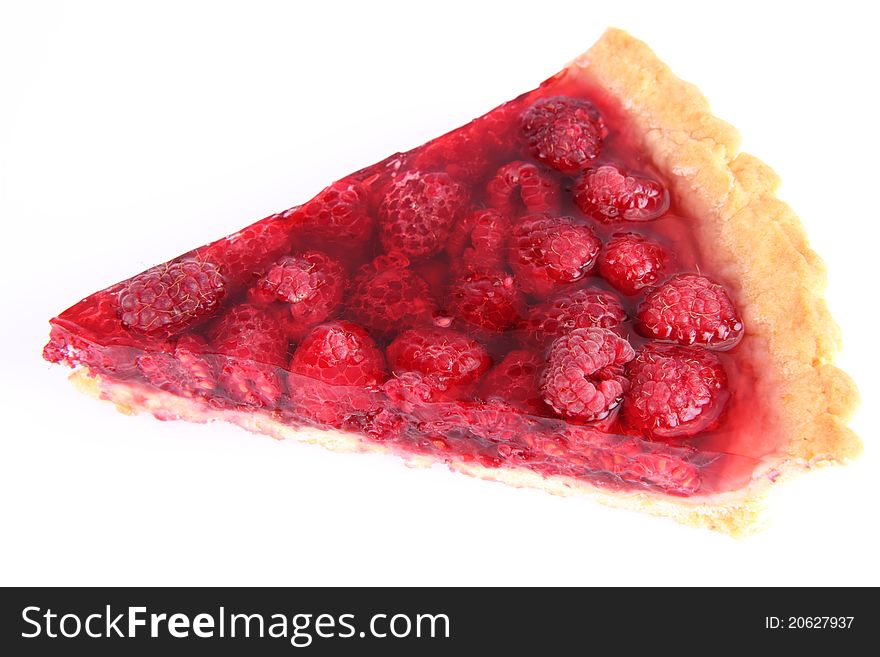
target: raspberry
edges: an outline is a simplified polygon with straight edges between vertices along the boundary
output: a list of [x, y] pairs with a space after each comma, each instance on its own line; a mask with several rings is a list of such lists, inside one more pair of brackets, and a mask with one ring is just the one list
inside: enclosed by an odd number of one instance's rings
[[293, 222], [285, 212], [284, 215], [274, 215], [253, 224], [236, 233], [196, 250], [195, 254], [198, 259], [221, 263], [221, 272], [231, 288], [248, 287], [262, 274], [269, 265], [283, 255], [290, 253], [292, 245]]
[[415, 155], [414, 166], [421, 170], [436, 171], [444, 171], [459, 180], [471, 183], [477, 182], [486, 175], [489, 164], [489, 160], [486, 150], [475, 141], [470, 131], [465, 127], [448, 134], [425, 145], [422, 150]]
[[458, 129], [424, 145], [415, 156], [414, 164], [418, 169], [428, 171], [444, 171], [456, 179], [473, 184], [489, 175], [489, 163], [501, 149], [509, 147], [516, 110], [516, 103], [508, 103]]
[[638, 309], [639, 329], [648, 337], [676, 342], [683, 345], [702, 344], [717, 348], [729, 348], [736, 344], [743, 334], [743, 325], [732, 302], [722, 286], [696, 274], [681, 274], [674, 277], [648, 295]]
[[564, 285], [579, 281], [591, 271], [601, 248], [601, 241], [589, 227], [577, 223], [572, 217], [550, 217], [543, 215], [531, 215], [515, 226], [512, 231], [508, 252], [508, 261], [522, 289], [538, 297], [545, 297], [562, 290]]
[[296, 350], [291, 360], [288, 387], [292, 404], [296, 412], [310, 422], [339, 429], [349, 429], [356, 426], [359, 418], [377, 412], [381, 405], [378, 387], [386, 378], [385, 357], [362, 327], [347, 321], [333, 321], [315, 327], [305, 338]]
[[[499, 445], [502, 457], [526, 458], [525, 443], [521, 438], [522, 433], [534, 427], [535, 420], [524, 416], [521, 410], [533, 410], [529, 408], [522, 409], [501, 399], [493, 399], [488, 401], [477, 402], [473, 401], [456, 402], [458, 408], [454, 410], [462, 413], [467, 420], [463, 425], [467, 431], [481, 439], [496, 443], [503, 443], [506, 447]], [[544, 412], [546, 408], [540, 400], [529, 400], [539, 402]]]
[[599, 289], [585, 288], [572, 292], [564, 293], [532, 309], [522, 325], [529, 338], [540, 344], [545, 344], [575, 329], [593, 327], [612, 328], [626, 321], [627, 315], [619, 300], [611, 293]]
[[535, 353], [527, 350], [513, 350], [506, 355], [502, 361], [487, 372], [480, 386], [480, 398], [501, 401], [511, 404], [515, 408], [528, 412], [537, 413], [547, 412], [547, 408], [543, 401], [539, 387], [539, 376], [545, 365], [545, 361]]
[[245, 303], [232, 307], [220, 316], [211, 331], [211, 345], [217, 354], [229, 358], [221, 358], [219, 379], [222, 386], [233, 400], [258, 406], [274, 406], [279, 400], [282, 386], [278, 370], [287, 366], [288, 342], [282, 319], [274, 309]]
[[691, 495], [698, 491], [701, 481], [699, 468], [688, 460], [695, 452], [694, 448], [669, 446], [661, 443], [647, 443], [643, 440], [602, 433], [588, 426], [568, 426], [564, 433], [569, 448], [579, 456], [585, 458], [587, 468], [596, 473], [607, 473], [625, 482], [639, 484], [646, 487], [661, 490], [667, 493], [685, 496]]
[[289, 304], [291, 314], [295, 321], [304, 325], [313, 325], [323, 321], [335, 311], [341, 303], [346, 283], [346, 274], [343, 265], [338, 261], [319, 251], [309, 251], [293, 256], [285, 256], [278, 260], [256, 286], [262, 295]]
[[715, 354], [702, 348], [647, 343], [626, 368], [631, 387], [624, 397], [623, 418], [629, 427], [655, 438], [689, 437], [708, 429], [717, 421], [727, 401], [727, 379], [722, 364]]
[[645, 221], [655, 219], [663, 214], [669, 207], [669, 196], [664, 187], [658, 182], [648, 178], [629, 175], [617, 167], [610, 165], [606, 165], [593, 169], [588, 169], [576, 184], [574, 190], [574, 197], [578, 206], [586, 215], [603, 222], [610, 223], [621, 219], [633, 221]]
[[452, 388], [475, 382], [491, 365], [491, 358], [484, 348], [477, 342], [454, 330], [431, 327], [409, 330], [399, 335], [387, 348], [387, 357], [392, 370], [397, 374], [404, 372], [414, 372], [429, 376], [435, 376], [441, 382]]
[[430, 323], [436, 308], [436, 303], [425, 280], [407, 268], [408, 261], [404, 258], [394, 258], [387, 256], [380, 256], [371, 263], [363, 267], [354, 282], [354, 288], [347, 304], [353, 319], [380, 337], [387, 337], [400, 330]]
[[457, 270], [467, 270], [477, 268], [500, 269], [505, 261], [505, 250], [510, 229], [510, 222], [505, 216], [493, 209], [480, 209], [467, 214], [457, 223], [446, 244], [446, 250], [452, 259], [453, 268]]
[[463, 132], [457, 130], [449, 135], [425, 145], [425, 149], [417, 155], [414, 164], [421, 169], [444, 171], [460, 180], [467, 182], [475, 182], [486, 175], [486, 170], [489, 166], [489, 160], [484, 149], [474, 145], [467, 131]]
[[634, 358], [634, 350], [627, 341], [608, 329], [598, 328], [582, 328], [574, 330], [555, 341], [551, 347], [547, 367], [541, 381], [541, 390], [545, 401], [562, 417], [586, 421], [605, 419], [619, 404], [627, 385], [620, 366]]
[[669, 455], [661, 453], [645, 453], [634, 456], [623, 473], [617, 473], [625, 480], [637, 480], [669, 493], [682, 496], [692, 495], [699, 490], [701, 483], [701, 475], [698, 467], [674, 455]]
[[652, 286], [663, 277], [667, 269], [669, 257], [664, 249], [660, 244], [635, 233], [615, 233], [607, 244], [598, 262], [599, 272], [605, 280], [623, 294], [632, 295], [646, 287]]
[[316, 326], [304, 339], [295, 351], [290, 363], [290, 372], [332, 385], [341, 386], [375, 386], [383, 382], [386, 376], [385, 359], [381, 351], [362, 327], [347, 321], [334, 321]]
[[521, 128], [526, 138], [531, 154], [538, 159], [563, 172], [574, 172], [584, 168], [599, 155], [607, 131], [598, 110], [589, 102], [567, 97], [555, 97], [536, 101], [521, 117]]
[[[453, 401], [417, 408], [420, 420], [419, 429], [426, 433], [442, 436], [448, 441], [459, 442], [457, 446], [469, 451], [487, 441], [491, 443], [524, 444], [519, 438], [523, 431], [528, 429], [530, 421], [521, 411], [503, 401], [493, 400], [489, 401]], [[463, 441], [457, 438], [463, 436]]]
[[350, 180], [341, 180], [329, 185], [310, 201], [292, 211], [292, 217], [295, 224], [304, 235], [322, 242], [331, 242], [347, 248], [367, 242], [372, 235], [375, 227], [375, 220], [370, 212], [369, 198], [366, 190], [360, 183]]
[[500, 332], [509, 328], [519, 321], [525, 310], [525, 305], [514, 283], [513, 276], [504, 272], [493, 271], [489, 272], [470, 272], [457, 279], [450, 287], [448, 309], [453, 316], [473, 327], [488, 332]]
[[393, 183], [386, 193], [379, 207], [380, 240], [387, 252], [400, 252], [413, 260], [431, 257], [442, 250], [454, 224], [461, 214], [467, 201], [466, 189], [445, 173], [433, 173], [411, 172]]
[[137, 358], [136, 363], [138, 368], [148, 382], [158, 388], [189, 398], [206, 395], [216, 389], [216, 384], [213, 365], [201, 355], [207, 351], [204, 339], [194, 334], [188, 334], [180, 337], [169, 352], [158, 351], [145, 353]]
[[557, 183], [550, 174], [533, 164], [521, 161], [513, 161], [501, 167], [487, 185], [487, 192], [490, 205], [498, 210], [507, 214], [519, 214], [523, 209], [527, 212], [541, 212], [558, 209], [559, 203], [559, 191]]
[[118, 315], [124, 327], [136, 332], [153, 335], [172, 335], [182, 330], [197, 320], [210, 315], [216, 310], [226, 293], [226, 283], [217, 266], [207, 261], [187, 259], [161, 265], [141, 273], [126, 282], [118, 294]]
[[393, 410], [382, 408], [348, 418], [348, 423], [350, 427], [365, 434], [374, 440], [381, 442], [393, 440], [402, 436], [408, 430], [408, 421], [402, 416]]
[[422, 405], [437, 401], [453, 398], [456, 391], [452, 390], [448, 382], [443, 376], [436, 374], [424, 374], [417, 372], [403, 371], [388, 379], [383, 387], [383, 391], [396, 407], [408, 413], [412, 413]]

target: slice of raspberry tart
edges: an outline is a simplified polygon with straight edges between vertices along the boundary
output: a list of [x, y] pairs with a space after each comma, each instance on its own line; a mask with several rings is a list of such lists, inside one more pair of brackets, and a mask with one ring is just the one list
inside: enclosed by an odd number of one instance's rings
[[127, 412], [148, 411], [160, 419], [225, 420], [271, 436], [317, 442], [331, 448], [394, 453], [419, 464], [443, 463], [460, 472], [560, 494], [576, 493], [736, 534], [753, 526], [767, 487], [793, 473], [857, 456], [861, 442], [845, 425], [858, 400], [851, 380], [831, 363], [840, 338], [822, 298], [824, 271], [793, 212], [773, 195], [778, 179], [765, 164], [737, 150], [737, 132], [713, 116], [698, 89], [677, 79], [643, 43], [612, 29], [591, 49], [537, 88], [450, 133], [338, 180], [309, 201], [97, 292], [52, 319], [45, 359], [70, 365], [77, 385]]

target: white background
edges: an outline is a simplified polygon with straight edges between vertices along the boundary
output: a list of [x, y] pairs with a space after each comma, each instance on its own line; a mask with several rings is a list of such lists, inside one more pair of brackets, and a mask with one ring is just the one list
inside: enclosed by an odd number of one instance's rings
[[[735, 584], [879, 584], [877, 413], [878, 119], [876, 100], [877, 22], [866, 2], [774, 3], [534, 2], [517, 3], [221, 3], [4, 3], [0, 17], [0, 286], [0, 399], [4, 423], [0, 449], [0, 584]], [[315, 447], [277, 442], [224, 425], [203, 426], [124, 416], [73, 391], [63, 370], [40, 360], [51, 315], [100, 288], [313, 195], [326, 183], [398, 150], [411, 148], [534, 86], [594, 42], [608, 24], [622, 27], [648, 42], [679, 75], [700, 85], [716, 112], [742, 130], [745, 148], [772, 164], [785, 180], [781, 194], [799, 213], [830, 270], [829, 301], [847, 342], [839, 361], [859, 382], [866, 403], [853, 424], [867, 442], [866, 455], [850, 468], [825, 469], [780, 488], [770, 501], [771, 529], [744, 542], [651, 517], [452, 475], [443, 469], [411, 470], [394, 458], [334, 454]]]

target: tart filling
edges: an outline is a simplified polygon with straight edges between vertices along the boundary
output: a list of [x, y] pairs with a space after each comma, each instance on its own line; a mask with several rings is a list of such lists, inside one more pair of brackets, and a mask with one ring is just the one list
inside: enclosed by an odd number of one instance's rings
[[[357, 438], [361, 446], [450, 464], [458, 469], [500, 479], [552, 480], [649, 498], [699, 504], [776, 479], [792, 459], [790, 423], [774, 346], [725, 245], [709, 238], [719, 217], [693, 198], [697, 176], [663, 158], [622, 91], [603, 83], [603, 56], [614, 43], [625, 54], [644, 47], [620, 32], [610, 32], [593, 50], [536, 89], [429, 143], [342, 178], [309, 201], [96, 293], [54, 318], [46, 359], [84, 367], [99, 381], [100, 394], [128, 408], [149, 410], [160, 418], [229, 419], [271, 435], [312, 428]], [[826, 460], [858, 451], [854, 446], [814, 454]], [[642, 67], [630, 68], [635, 79], [657, 60], [642, 52]]]

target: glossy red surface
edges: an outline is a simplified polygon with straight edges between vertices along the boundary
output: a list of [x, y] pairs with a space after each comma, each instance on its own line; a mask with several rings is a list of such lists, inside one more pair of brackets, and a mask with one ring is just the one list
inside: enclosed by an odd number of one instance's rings
[[[96, 293], [55, 317], [45, 359], [83, 366], [113, 380], [138, 382], [219, 407], [258, 408], [289, 424], [354, 431], [405, 453], [429, 454], [439, 460], [475, 462], [491, 468], [525, 467], [545, 475], [566, 475], [613, 489], [648, 489], [685, 497], [739, 489], [780, 445], [769, 409], [755, 392], [761, 364], [753, 362], [748, 325], [739, 344], [714, 350], [727, 380], [712, 398], [711, 422], [694, 422], [700, 433], [653, 432], [627, 424], [620, 410], [627, 398], [602, 399], [602, 411], [563, 419], [545, 399], [545, 371], [554, 340], [590, 325], [613, 331], [637, 351], [648, 342], [633, 319], [647, 294], [675, 274], [697, 272], [723, 285], [703, 263], [688, 226], [700, 219], [683, 215], [658, 172], [641, 153], [622, 112], [598, 90], [586, 88], [579, 79], [563, 74], [469, 124], [412, 151], [396, 155], [334, 183], [310, 202], [264, 219], [235, 234], [181, 256], [160, 267]], [[601, 277], [599, 249], [620, 232], [638, 233], [666, 252], [652, 265], [663, 277], [644, 276], [614, 287]], [[574, 199], [584, 172], [613, 165], [639, 181], [605, 193], [601, 216], [587, 216], [582, 209], [599, 206]], [[615, 362], [613, 374], [581, 366], [588, 379], [559, 387], [559, 372], [554, 373], [555, 408], [578, 407], [558, 397], [612, 379], [627, 388], [626, 365]], [[536, 101], [558, 97], [578, 99], [576, 118], [553, 114], [551, 128], [521, 121]], [[170, 268], [213, 277], [182, 290], [167, 274]], [[132, 330], [133, 317], [151, 319], [158, 312], [161, 331]], [[211, 297], [193, 299], [186, 289], [210, 288]], [[407, 347], [389, 347], [406, 330]], [[633, 191], [650, 190], [650, 198], [640, 200]], [[609, 208], [615, 202], [623, 209], [616, 218]]]

